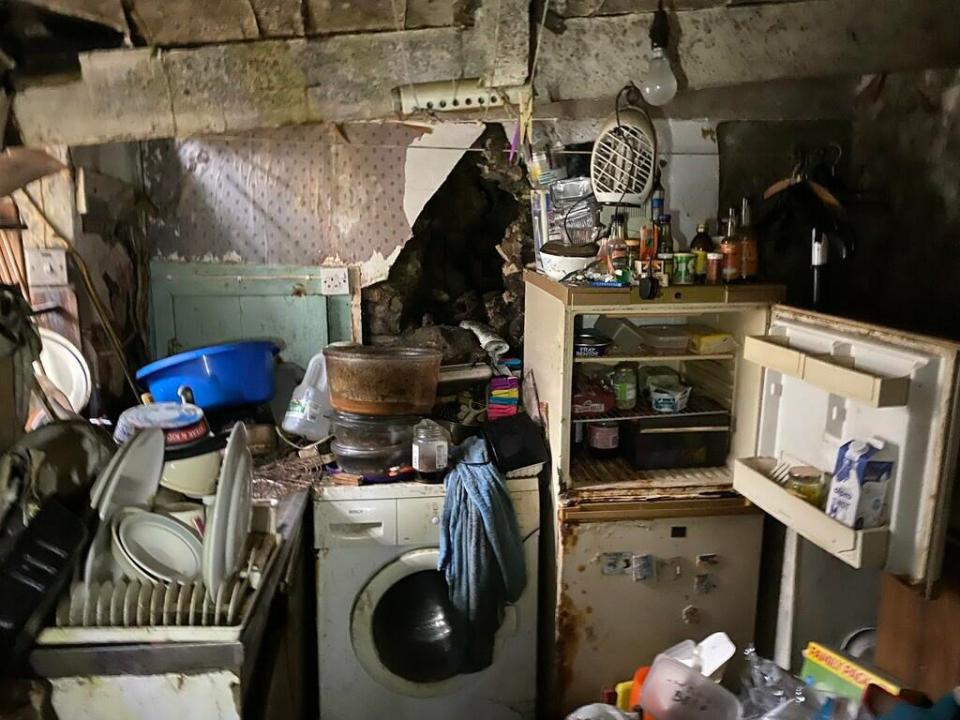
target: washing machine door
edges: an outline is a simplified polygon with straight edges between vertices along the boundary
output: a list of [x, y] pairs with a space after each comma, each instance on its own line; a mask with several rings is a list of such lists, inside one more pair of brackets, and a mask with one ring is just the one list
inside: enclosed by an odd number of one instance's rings
[[428, 697], [452, 692], [469, 676], [457, 675], [464, 659], [466, 640], [466, 624], [450, 602], [447, 582], [438, 569], [439, 548], [431, 547], [406, 552], [384, 567], [371, 578], [356, 599], [351, 618], [352, 643], [359, 662], [372, 678], [395, 693], [416, 697]]

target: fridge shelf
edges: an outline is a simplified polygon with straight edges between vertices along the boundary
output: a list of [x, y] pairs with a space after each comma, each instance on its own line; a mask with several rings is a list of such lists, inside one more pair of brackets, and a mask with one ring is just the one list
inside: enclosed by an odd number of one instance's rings
[[644, 348], [639, 353], [623, 354], [611, 354], [600, 357], [574, 357], [574, 363], [616, 364], [625, 362], [688, 361], [703, 361], [707, 360], [722, 361], [734, 360], [734, 353], [700, 354], [685, 351], [662, 351]]
[[884, 377], [853, 366], [841, 364], [840, 359], [832, 356], [805, 352], [791, 345], [789, 339], [773, 336], [753, 336], [745, 338], [743, 352], [744, 359], [762, 366], [805, 381], [828, 392], [862, 402], [875, 407], [899, 407], [907, 404], [910, 381], [910, 377]]
[[777, 463], [774, 458], [755, 457], [736, 460], [734, 464], [733, 481], [734, 489], [781, 522], [811, 542], [855, 568], [882, 568], [886, 562], [889, 527], [854, 530], [832, 519], [822, 511], [786, 490], [767, 476]]
[[598, 459], [585, 452], [581, 452], [572, 459], [570, 472], [571, 476], [571, 487], [566, 496], [567, 500], [580, 502], [593, 501], [643, 500], [673, 498], [714, 497], [732, 494], [732, 479], [728, 467], [720, 467], [646, 470], [637, 470], [624, 458], [619, 456], [608, 459]]
[[694, 420], [699, 416], [726, 412], [726, 408], [715, 401], [701, 395], [691, 395], [686, 408], [678, 413], [663, 413], [657, 412], [645, 405], [631, 410], [613, 410], [608, 413], [575, 416], [571, 418], [572, 423], [589, 423], [609, 421], [621, 421], [636, 420], [653, 417], [660, 418], [682, 417]]

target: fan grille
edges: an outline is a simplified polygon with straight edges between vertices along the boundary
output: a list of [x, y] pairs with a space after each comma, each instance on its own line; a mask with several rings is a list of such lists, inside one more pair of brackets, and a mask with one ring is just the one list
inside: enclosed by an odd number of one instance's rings
[[605, 193], [645, 196], [652, 181], [655, 161], [655, 146], [652, 137], [640, 128], [627, 124], [622, 124], [613, 127], [601, 135], [595, 145], [591, 165], [591, 174], [595, 194]]

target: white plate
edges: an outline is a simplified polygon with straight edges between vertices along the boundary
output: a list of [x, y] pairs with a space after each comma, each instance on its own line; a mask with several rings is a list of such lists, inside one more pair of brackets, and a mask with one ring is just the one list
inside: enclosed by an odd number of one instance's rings
[[175, 616], [174, 620], [174, 624], [178, 625], [184, 625], [188, 624], [190, 603], [193, 586], [192, 584], [186, 584], [180, 586], [174, 611]]
[[100, 583], [97, 594], [97, 600], [95, 614], [95, 622], [97, 627], [109, 626], [109, 618], [113, 589], [113, 584], [110, 580]]
[[166, 588], [163, 584], [156, 584], [153, 588], [151, 598], [149, 620], [149, 624], [153, 626], [161, 625], [163, 620], [163, 611]]
[[150, 616], [151, 598], [154, 587], [153, 583], [146, 582], [140, 584], [140, 591], [137, 598], [136, 621], [137, 626], [142, 626], [149, 625]]
[[123, 616], [125, 596], [128, 589], [126, 580], [119, 579], [113, 582], [114, 587], [110, 605], [109, 624], [114, 627], [121, 627], [123, 624]]
[[231, 575], [239, 569], [242, 561], [247, 539], [250, 531], [252, 507], [252, 459], [249, 449], [245, 448], [239, 461], [229, 507], [225, 548], [225, 566], [224, 571], [227, 575]]
[[83, 625], [83, 609], [84, 599], [87, 593], [87, 587], [82, 583], [75, 583], [71, 586], [70, 597], [69, 626], [76, 627]]
[[90, 369], [84, 357], [75, 345], [62, 335], [42, 327], [38, 329], [43, 344], [39, 359], [43, 372], [51, 381], [68, 399], [73, 410], [79, 413], [85, 408], [90, 399], [92, 384]]
[[121, 548], [132, 561], [147, 573], [165, 582], [190, 582], [200, 574], [202, 562], [202, 545], [197, 535], [182, 523], [170, 517], [154, 513], [139, 513], [124, 517], [118, 528], [118, 536]]
[[82, 623], [84, 627], [91, 627], [95, 625], [96, 619], [96, 608], [98, 596], [98, 586], [94, 584], [90, 586], [89, 591], [84, 590], [83, 597]]
[[202, 619], [201, 615], [204, 599], [206, 596], [206, 590], [203, 584], [198, 582], [193, 585], [190, 598], [190, 605], [188, 622], [187, 624], [191, 626], [198, 626], [202, 624]]
[[229, 572], [226, 567], [236, 565], [236, 558], [228, 559], [226, 553], [230, 505], [235, 493], [235, 485], [238, 479], [238, 472], [243, 464], [250, 471], [243, 458], [249, 457], [245, 426], [239, 421], [232, 429], [227, 444], [212, 508], [205, 529], [203, 545], [203, 580], [211, 600], [215, 599], [217, 591], [224, 578]]
[[84, 567], [84, 583], [89, 590], [91, 586], [107, 580], [112, 579], [115, 564], [111, 552], [110, 541], [111, 543], [110, 522], [101, 521], [88, 550]]
[[214, 616], [211, 624], [216, 625], [220, 625], [225, 624], [225, 609], [228, 608], [231, 589], [235, 581], [231, 578], [226, 580], [220, 584], [216, 595], [216, 599], [214, 605]]
[[123, 627], [131, 627], [136, 625], [137, 602], [140, 590], [140, 582], [132, 579], [127, 585], [123, 600]]
[[201, 617], [198, 625], [207, 626], [212, 624], [213, 612], [214, 605], [208, 587], [203, 594], [203, 600], [201, 610]]
[[103, 483], [102, 491], [97, 492], [97, 506], [101, 520], [109, 520], [118, 509], [149, 504], [157, 491], [161, 470], [163, 465], [164, 439], [163, 431], [156, 427], [139, 432], [118, 451], [119, 458], [115, 458], [116, 463], [110, 462], [113, 471], [109, 476], [100, 478]]
[[163, 610], [162, 624], [166, 626], [175, 625], [176, 621], [175, 617], [177, 604], [177, 597], [182, 586], [179, 582], [173, 582], [168, 584], [164, 599]]
[[248, 586], [248, 581], [244, 578], [242, 581], [238, 581], [234, 586], [229, 603], [226, 623], [233, 626], [237, 621], [242, 598], [245, 593]]
[[129, 515], [146, 511], [129, 507], [117, 513], [110, 523], [111, 533], [111, 555], [115, 565], [123, 575], [131, 580], [148, 583], [152, 583], [156, 580], [147, 573], [128, 556], [119, 539], [118, 529], [121, 522]]

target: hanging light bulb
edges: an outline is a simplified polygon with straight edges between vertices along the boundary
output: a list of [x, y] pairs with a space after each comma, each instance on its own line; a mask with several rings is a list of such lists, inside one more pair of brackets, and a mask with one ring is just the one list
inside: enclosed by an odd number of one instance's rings
[[654, 106], [662, 106], [669, 102], [675, 97], [678, 87], [676, 78], [672, 71], [669, 60], [666, 56], [662, 48], [654, 47], [648, 71], [641, 85], [641, 92], [646, 102]]
[[666, 13], [663, 8], [663, 0], [659, 0], [658, 8], [655, 12], [650, 31], [652, 55], [646, 76], [640, 86], [641, 93], [648, 104], [655, 106], [661, 106], [669, 102], [675, 97], [678, 87], [676, 77], [672, 70], [669, 59], [665, 52], [669, 44], [669, 26]]

